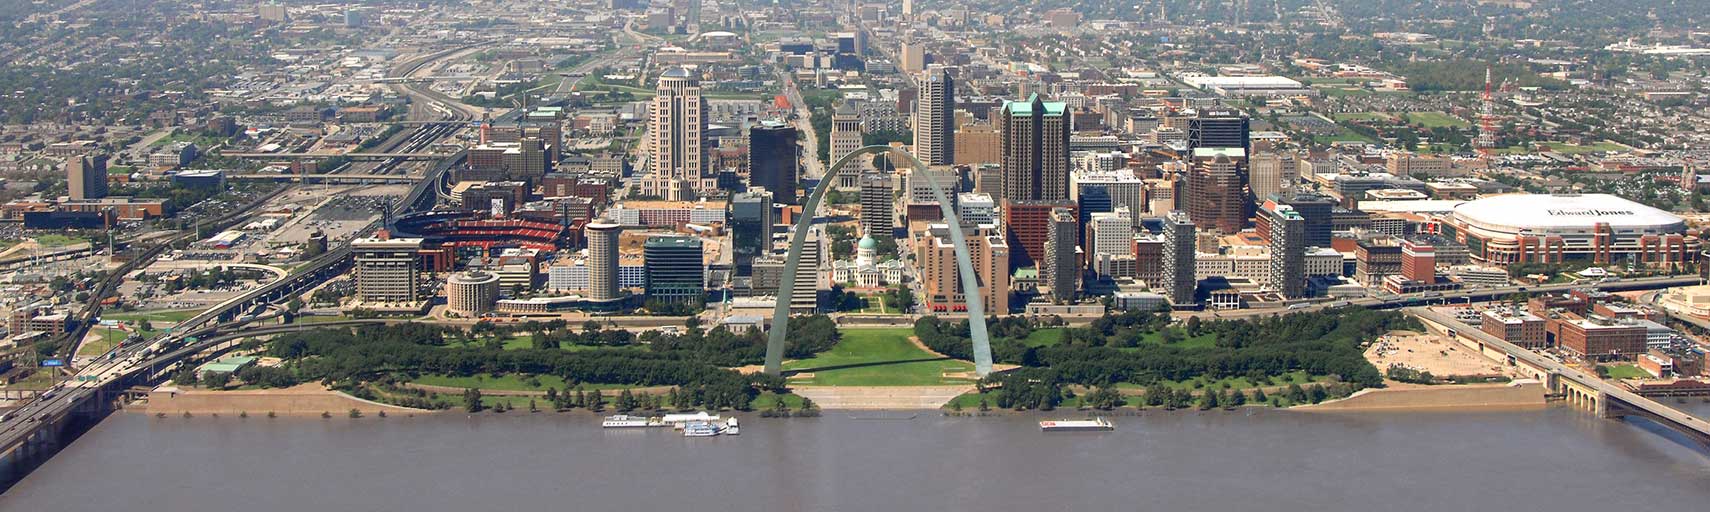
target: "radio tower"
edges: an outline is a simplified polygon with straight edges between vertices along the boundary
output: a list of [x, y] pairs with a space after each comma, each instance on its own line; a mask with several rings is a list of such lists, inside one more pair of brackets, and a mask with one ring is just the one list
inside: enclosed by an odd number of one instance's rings
[[1488, 159], [1496, 142], [1495, 116], [1494, 112], [1492, 90], [1491, 67], [1487, 65], [1480, 117], [1480, 129], [1475, 142], [1478, 151], [1481, 157]]

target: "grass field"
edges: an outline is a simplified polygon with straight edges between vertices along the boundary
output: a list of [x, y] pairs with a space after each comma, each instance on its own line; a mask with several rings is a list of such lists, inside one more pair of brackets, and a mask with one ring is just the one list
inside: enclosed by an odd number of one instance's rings
[[1537, 153], [1552, 151], [1570, 155], [1597, 152], [1614, 152], [1623, 151], [1628, 149], [1618, 144], [1607, 142], [1602, 142], [1586, 145], [1577, 145], [1553, 142], [1538, 142], [1539, 149], [1535, 150], [1525, 146], [1515, 146], [1495, 149], [1494, 153], [1504, 155], [1513, 155]]
[[939, 357], [915, 347], [907, 339], [911, 334], [910, 328], [889, 328], [885, 329], [843, 329], [841, 341], [833, 349], [808, 359], [792, 361], [784, 369], [813, 374], [812, 378], [790, 380], [794, 384], [845, 386], [908, 386], [958, 384], [967, 383], [967, 379], [943, 377], [945, 372], [972, 372], [972, 363]]
[[1394, 119], [1388, 114], [1377, 112], [1358, 112], [1356, 113], [1340, 113], [1332, 114], [1332, 118], [1337, 121], [1363, 121], [1386, 120]]
[[150, 322], [152, 329], [139, 331], [145, 336], [149, 336], [159, 331], [199, 314], [202, 310], [145, 310], [141, 311], [102, 313], [101, 318], [105, 320], [116, 320], [134, 324], [146, 320]]
[[[497, 377], [489, 375], [460, 376], [442, 375], [422, 375], [411, 381], [417, 384], [425, 385], [492, 390], [525, 391], [543, 391], [550, 387], [563, 391], [576, 386], [568, 386], [561, 377], [550, 375], [531, 376], [514, 374], [505, 374]], [[592, 384], [584, 383], [579, 385], [584, 389], [619, 390], [638, 386], [611, 384]]]
[[1617, 364], [1600, 367], [1607, 378], [1616, 379], [1640, 379], [1653, 377], [1649, 373], [1631, 364]]
[[88, 242], [87, 239], [59, 234], [46, 234], [35, 237], [38, 243], [44, 247], [59, 247]]
[[90, 329], [96, 337], [86, 337], [86, 341], [81, 345], [75, 355], [88, 357], [97, 356], [105, 353], [117, 346], [128, 336], [131, 332], [118, 329], [111, 329], [97, 326]]
[[1458, 128], [1466, 128], [1471, 126], [1471, 124], [1454, 116], [1441, 112], [1412, 112], [1405, 115], [1412, 123], [1416, 123], [1428, 129], [1441, 127]]

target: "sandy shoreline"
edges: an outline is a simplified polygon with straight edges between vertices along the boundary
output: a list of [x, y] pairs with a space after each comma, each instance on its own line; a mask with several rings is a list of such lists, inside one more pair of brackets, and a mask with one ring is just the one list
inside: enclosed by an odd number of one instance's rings
[[147, 402], [131, 405], [127, 410], [140, 413], [178, 415], [188, 413], [195, 415], [239, 415], [264, 416], [270, 413], [289, 416], [317, 416], [324, 413], [343, 416], [353, 409], [365, 415], [388, 414], [431, 414], [437, 411], [400, 407], [361, 399], [342, 393], [326, 389], [318, 384], [302, 384], [291, 388], [279, 389], [220, 391], [193, 389], [185, 390], [166, 385], [151, 392]]
[[1344, 399], [1312, 405], [1298, 406], [1290, 409], [1311, 412], [1351, 412], [1439, 410], [1443, 411], [1481, 409], [1524, 409], [1546, 407], [1543, 385], [1532, 380], [1508, 384], [1435, 385], [1431, 386], [1418, 385], [1364, 390]]

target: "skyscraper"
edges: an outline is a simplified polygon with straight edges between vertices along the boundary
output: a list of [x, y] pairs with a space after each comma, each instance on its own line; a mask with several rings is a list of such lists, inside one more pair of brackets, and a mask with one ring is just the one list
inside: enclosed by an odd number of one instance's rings
[[1164, 218], [1163, 277], [1162, 281], [1165, 287], [1165, 293], [1174, 305], [1187, 305], [1196, 303], [1195, 296], [1197, 285], [1195, 253], [1195, 244], [1197, 236], [1195, 224], [1187, 213], [1179, 211], [1172, 211]]
[[691, 236], [655, 236], [647, 240], [643, 246], [645, 274], [645, 291], [647, 300], [671, 304], [698, 304], [704, 301], [705, 289], [705, 272], [701, 240]]
[[955, 151], [954, 145], [955, 139], [955, 91], [954, 80], [946, 69], [930, 75], [921, 85], [916, 103], [913, 151], [914, 155], [927, 165], [949, 165], [954, 163]]
[[796, 204], [799, 161], [799, 148], [797, 142], [797, 131], [791, 124], [775, 121], [764, 121], [750, 128], [749, 137], [749, 152], [750, 186], [762, 187], [771, 192], [775, 201], [788, 204]]
[[1266, 151], [1253, 155], [1250, 159], [1250, 179], [1249, 186], [1255, 198], [1263, 200], [1281, 192], [1285, 179], [1297, 175], [1295, 156], [1291, 153], [1280, 153]]
[[[948, 224], [931, 224], [924, 238], [915, 245], [916, 259], [919, 263], [924, 306], [930, 312], [966, 311], [966, 303], [950, 230]], [[993, 225], [978, 227], [969, 226], [964, 231], [967, 246], [980, 291], [984, 311], [989, 314], [1007, 314], [1009, 310], [1010, 278], [1010, 260], [1009, 247], [1002, 235], [993, 232]]]
[[1188, 135], [1189, 149], [1206, 148], [1237, 148], [1250, 152], [1249, 134], [1249, 118], [1239, 111], [1226, 109], [1202, 111], [1188, 121]]
[[1073, 210], [1068, 208], [1055, 208], [1050, 213], [1046, 246], [1046, 263], [1042, 277], [1049, 285], [1052, 298], [1059, 301], [1071, 301], [1075, 299], [1078, 289], [1079, 278], [1081, 274], [1076, 255], [1079, 221]]
[[1003, 195], [1005, 201], [1064, 201], [1068, 199], [1069, 149], [1070, 124], [1065, 103], [1044, 101], [1035, 93], [1026, 102], [1006, 102], [997, 120], [1000, 137], [1000, 162], [1003, 184]]
[[1270, 258], [1270, 286], [1286, 299], [1303, 298], [1306, 290], [1305, 253], [1306, 245], [1304, 241], [1306, 233], [1305, 219], [1291, 207], [1267, 202], [1267, 208], [1260, 213], [1268, 218]]
[[108, 175], [107, 166], [108, 157], [102, 154], [72, 156], [65, 162], [64, 167], [67, 177], [68, 196], [73, 200], [85, 200], [102, 198], [107, 196], [109, 192], [107, 180]]
[[1276, 203], [1288, 205], [1303, 217], [1305, 224], [1305, 238], [1304, 245], [1310, 247], [1331, 247], [1333, 228], [1333, 211], [1337, 202], [1332, 198], [1325, 195], [1307, 192], [1298, 192], [1279, 196]]
[[764, 187], [756, 187], [732, 196], [730, 203], [731, 212], [730, 216], [733, 250], [733, 265], [738, 276], [752, 275], [753, 260], [768, 253], [771, 247], [772, 229], [776, 222], [773, 213], [773, 195]]
[[892, 182], [892, 175], [880, 172], [870, 172], [862, 175], [860, 182], [861, 226], [869, 236], [887, 238], [894, 237], [894, 220]]
[[682, 68], [671, 68], [660, 75], [655, 97], [650, 101], [647, 141], [651, 158], [651, 175], [641, 183], [643, 194], [659, 196], [674, 200], [692, 199], [694, 194], [712, 187], [707, 182], [704, 163], [705, 149], [703, 138], [705, 126], [704, 103], [697, 80], [689, 70]]
[[828, 165], [834, 163], [839, 159], [861, 147], [863, 143], [863, 132], [859, 114], [851, 103], [846, 101], [838, 107], [832, 117], [832, 128], [830, 136], [830, 149]]
[[1193, 152], [1193, 165], [1190, 171], [1188, 187], [1189, 197], [1187, 204], [1189, 214], [1195, 224], [1229, 234], [1237, 233], [1245, 227], [1251, 210], [1252, 197], [1247, 188], [1246, 171], [1246, 161], [1244, 150], [1237, 148], [1196, 148]]
[[614, 223], [599, 222], [588, 224], [585, 229], [588, 246], [588, 257], [587, 261], [589, 280], [588, 291], [589, 299], [596, 301], [605, 301], [617, 299], [619, 295], [618, 267], [620, 238], [622, 227]]
[[413, 303], [419, 300], [417, 257], [423, 241], [419, 238], [398, 238], [394, 239], [362, 238], [350, 241], [356, 285], [356, 298], [359, 302], [371, 304], [402, 303]]

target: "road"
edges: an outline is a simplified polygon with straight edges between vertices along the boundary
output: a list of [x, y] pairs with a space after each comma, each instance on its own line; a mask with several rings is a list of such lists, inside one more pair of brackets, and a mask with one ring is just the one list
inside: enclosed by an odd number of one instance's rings
[[[1470, 337], [1488, 346], [1492, 346], [1531, 366], [1595, 389], [1606, 397], [1615, 399], [1631, 407], [1676, 423], [1681, 427], [1695, 431], [1704, 437], [1710, 437], [1710, 423], [1684, 412], [1662, 405], [1595, 376], [1587, 374], [1563, 363], [1505, 341], [1475, 328], [1458, 328], [1456, 334]], [[1455, 318], [1423, 307], [1415, 307], [1404, 310], [1409, 314], [1443, 326], [1466, 326]]]

